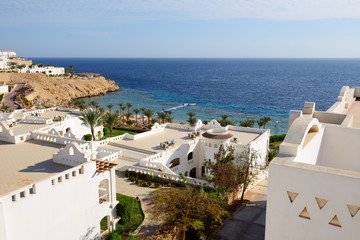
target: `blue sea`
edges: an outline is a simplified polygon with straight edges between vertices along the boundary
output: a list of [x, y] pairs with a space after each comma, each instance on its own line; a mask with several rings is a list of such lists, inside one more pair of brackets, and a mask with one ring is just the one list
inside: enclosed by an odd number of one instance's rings
[[120, 87], [119, 91], [105, 95], [91, 98], [98, 101], [101, 106], [105, 106], [110, 103], [114, 104], [130, 102], [137, 108], [149, 108], [156, 112], [185, 103], [196, 103], [196, 106], [176, 110], [173, 114], [175, 121], [186, 121], [188, 111], [195, 112], [197, 118], [204, 120], [220, 119], [222, 114], [228, 114], [230, 119], [237, 122], [248, 119], [258, 119], [263, 116], [270, 116], [272, 120], [268, 125], [273, 134], [286, 133], [289, 109], [302, 109], [304, 101], [315, 101], [317, 110], [326, 110], [334, 103], [343, 85], [360, 86], [360, 59], [136, 59], [114, 58], [34, 58], [28, 57], [36, 63], [40, 63], [66, 67], [74, 65], [75, 72], [89, 72], [98, 73], [107, 78], [115, 81]]

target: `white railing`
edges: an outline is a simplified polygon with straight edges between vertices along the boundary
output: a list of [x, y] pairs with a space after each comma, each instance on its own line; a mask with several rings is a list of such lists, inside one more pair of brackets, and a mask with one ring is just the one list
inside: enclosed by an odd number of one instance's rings
[[[178, 182], [182, 182], [185, 183], [185, 182], [179, 175], [175, 174], [165, 173], [141, 167], [125, 165], [117, 169], [119, 171], [127, 171], [125, 170], [137, 172], [149, 175], [154, 175], [152, 176], [158, 177], [162, 179], [167, 180]], [[199, 186], [201, 185], [205, 186], [212, 187], [212, 184], [205, 180], [188, 177], [185, 178], [187, 178], [186, 183]]]
[[151, 162], [144, 160], [140, 160], [140, 166], [143, 167], [154, 169], [159, 171], [171, 174], [175, 174], [175, 172], [170, 169], [163, 164], [159, 162]]
[[168, 123], [166, 126], [166, 127], [171, 128], [179, 129], [184, 130], [195, 131], [195, 127], [184, 125], [176, 124], [172, 123]]

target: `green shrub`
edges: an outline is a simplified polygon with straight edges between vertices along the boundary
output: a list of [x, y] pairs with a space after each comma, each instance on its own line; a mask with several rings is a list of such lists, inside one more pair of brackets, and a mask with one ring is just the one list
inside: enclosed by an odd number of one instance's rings
[[129, 179], [132, 183], [133, 182], [135, 181], [135, 177], [134, 176], [130, 176]]
[[91, 141], [93, 137], [92, 138], [92, 134], [85, 134], [83, 137], [85, 141]]
[[275, 158], [279, 151], [275, 149], [276, 150], [273, 150], [268, 152], [268, 162], [269, 162]]
[[155, 185], [156, 188], [160, 186], [160, 183], [156, 182]]
[[108, 127], [104, 127], [103, 130], [103, 134], [104, 136], [108, 136], [110, 131]]
[[127, 119], [126, 124], [130, 126], [133, 125], [133, 121], [132, 120], [128, 120]]
[[149, 178], [150, 181], [154, 181], [155, 180], [155, 176], [154, 175], [150, 175]]
[[143, 187], [147, 187], [148, 186], [147, 182], [142, 182], [142, 184], [141, 184]]
[[139, 184], [139, 180], [137, 178], [135, 182], [137, 184]]
[[270, 136], [270, 143], [275, 142], [283, 141], [286, 135], [287, 134], [284, 134], [280, 135], [274, 135]]

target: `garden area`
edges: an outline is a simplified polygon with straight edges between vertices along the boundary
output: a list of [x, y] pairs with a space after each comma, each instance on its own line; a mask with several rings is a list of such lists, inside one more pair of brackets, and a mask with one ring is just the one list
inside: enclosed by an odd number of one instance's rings
[[[135, 198], [119, 194], [117, 194], [117, 201], [119, 201], [117, 208], [117, 215], [121, 217], [121, 219], [118, 224], [115, 231], [109, 234], [106, 238], [106, 240], [125, 240], [137, 239], [132, 233], [142, 222], [144, 218], [144, 214], [143, 213], [139, 202]], [[103, 224], [101, 221], [101, 226]]]
[[279, 149], [280, 145], [283, 141], [286, 136], [286, 134], [281, 134], [283, 135], [274, 135], [270, 136], [270, 143], [269, 148], [268, 159], [269, 163], [273, 158], [275, 158], [278, 153], [279, 153]]

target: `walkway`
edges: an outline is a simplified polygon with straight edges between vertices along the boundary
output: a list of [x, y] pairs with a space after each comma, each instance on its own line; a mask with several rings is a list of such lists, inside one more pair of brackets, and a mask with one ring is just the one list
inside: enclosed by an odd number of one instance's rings
[[227, 220], [220, 229], [215, 232], [211, 239], [214, 240], [238, 240], [236, 239], [245, 240], [264, 240], [265, 232], [265, 219], [266, 209], [267, 187], [268, 183], [266, 179], [257, 185], [253, 188], [248, 191], [245, 195], [245, 199], [251, 200], [246, 206], [241, 208], [234, 213], [231, 220]]
[[128, 180], [122, 172], [116, 171], [116, 192], [125, 195], [133, 197], [139, 197], [141, 201], [141, 206], [145, 216], [144, 220], [135, 232], [140, 235], [145, 237], [157, 234], [156, 231], [162, 224], [162, 222], [154, 222], [150, 220], [150, 214], [149, 212], [151, 208], [150, 200], [151, 194], [155, 192], [155, 188], [140, 187]]
[[7, 105], [13, 110], [18, 109], [19, 107], [15, 102], [16, 96], [16, 92], [22, 88], [23, 88], [24, 84], [17, 84], [12, 90], [11, 92], [4, 95], [3, 104], [3, 105]]

